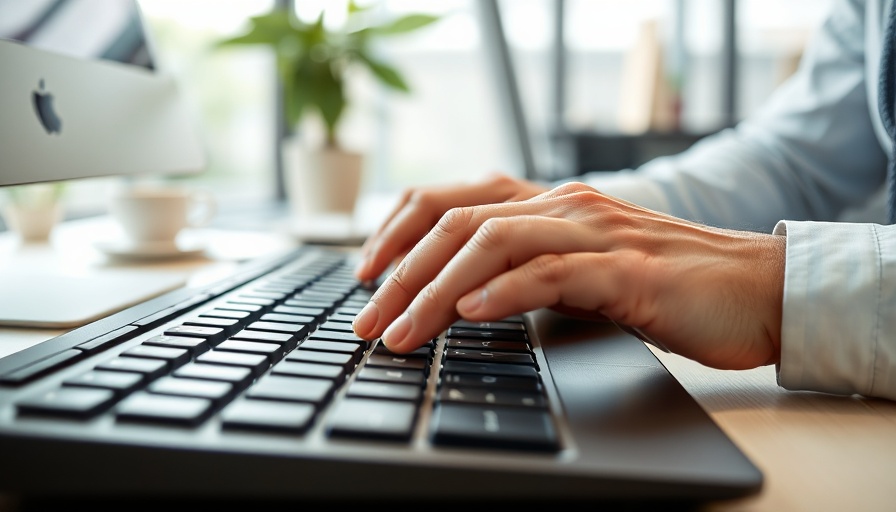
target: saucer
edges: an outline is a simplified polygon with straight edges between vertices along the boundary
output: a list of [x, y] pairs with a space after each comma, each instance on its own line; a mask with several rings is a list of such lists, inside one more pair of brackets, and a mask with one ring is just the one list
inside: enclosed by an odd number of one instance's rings
[[136, 244], [127, 240], [112, 240], [96, 242], [96, 248], [109, 256], [131, 259], [166, 259], [183, 258], [197, 256], [205, 251], [205, 245], [197, 242], [188, 243], [180, 242], [164, 242]]

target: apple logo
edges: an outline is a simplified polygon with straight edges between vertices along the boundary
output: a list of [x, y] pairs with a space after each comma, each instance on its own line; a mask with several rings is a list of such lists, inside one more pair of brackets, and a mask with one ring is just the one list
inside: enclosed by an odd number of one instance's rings
[[35, 111], [42, 125], [48, 134], [57, 134], [61, 132], [61, 121], [54, 110], [53, 101], [53, 95], [45, 90], [44, 85], [44, 81], [42, 78], [39, 83], [39, 88], [33, 92], [32, 100]]

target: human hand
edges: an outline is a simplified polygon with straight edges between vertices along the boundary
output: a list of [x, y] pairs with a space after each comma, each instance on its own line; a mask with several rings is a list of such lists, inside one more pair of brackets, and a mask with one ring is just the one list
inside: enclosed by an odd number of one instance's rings
[[407, 255], [374, 294], [371, 301], [353, 323], [357, 335], [369, 339], [380, 337], [388, 348], [397, 353], [406, 353], [435, 337], [460, 317], [473, 321], [492, 321], [543, 307], [566, 307], [595, 313], [623, 325], [633, 327], [677, 353], [712, 367], [739, 370], [778, 362], [780, 355], [780, 331], [784, 273], [785, 237], [712, 228], [649, 210], [600, 193], [581, 183], [566, 184], [527, 200], [450, 209]]
[[409, 189], [404, 192], [396, 207], [373, 235], [367, 239], [360, 251], [360, 259], [355, 271], [356, 277], [362, 281], [376, 280], [393, 262], [400, 259], [433, 228], [442, 216], [451, 208], [525, 200], [549, 189], [533, 182], [514, 178], [500, 174], [493, 174], [482, 181], [469, 184]]

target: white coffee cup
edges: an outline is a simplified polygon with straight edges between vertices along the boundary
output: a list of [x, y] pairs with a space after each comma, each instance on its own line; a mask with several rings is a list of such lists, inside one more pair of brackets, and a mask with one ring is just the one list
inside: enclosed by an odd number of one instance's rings
[[212, 194], [204, 190], [172, 186], [149, 186], [141, 185], [122, 189], [114, 193], [109, 204], [110, 213], [122, 228], [131, 243], [140, 246], [150, 245], [175, 244], [177, 236], [183, 229], [203, 227], [212, 220], [217, 210], [216, 202]]

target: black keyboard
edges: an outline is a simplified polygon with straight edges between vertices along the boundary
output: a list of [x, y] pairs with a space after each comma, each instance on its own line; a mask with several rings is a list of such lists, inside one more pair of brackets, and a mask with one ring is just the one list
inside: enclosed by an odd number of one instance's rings
[[371, 342], [355, 336], [350, 323], [374, 293], [353, 278], [351, 255], [337, 250], [305, 248], [300, 254], [238, 278], [203, 289], [151, 311], [127, 312], [109, 319], [97, 335], [67, 347], [62, 336], [51, 354], [2, 371], [0, 387], [14, 393], [14, 417], [8, 421], [40, 429], [61, 421], [79, 435], [122, 440], [137, 432], [140, 436], [192, 434], [196, 442], [222, 442], [220, 435], [259, 436], [307, 440], [316, 447], [343, 441], [372, 442], [382, 440], [410, 446], [473, 447], [534, 452], [558, 452], [562, 445], [524, 319], [518, 316], [491, 323], [459, 322], [415, 352], [401, 355], [390, 353], [378, 340]]

